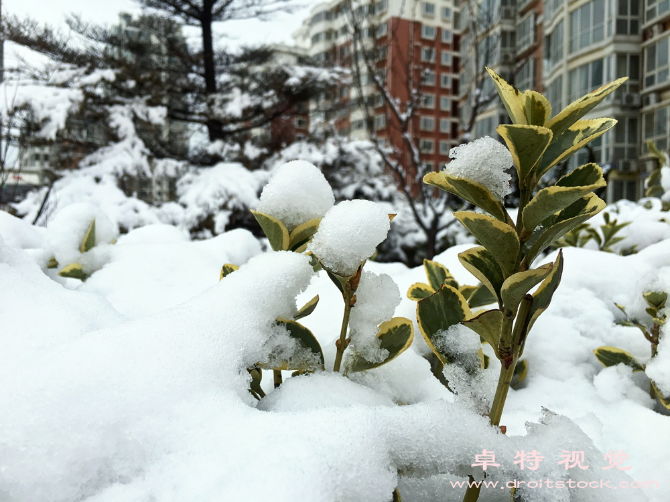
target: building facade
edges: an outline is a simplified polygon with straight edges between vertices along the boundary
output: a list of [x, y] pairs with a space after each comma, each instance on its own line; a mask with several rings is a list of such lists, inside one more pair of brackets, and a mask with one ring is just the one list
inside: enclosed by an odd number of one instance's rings
[[[501, 49], [487, 58], [480, 57], [478, 70], [489, 65], [520, 89], [533, 89], [544, 93], [555, 108], [560, 109], [581, 96], [617, 78], [628, 76], [629, 80], [584, 119], [606, 116], [619, 120], [615, 128], [591, 143], [590, 148], [581, 150], [570, 159], [571, 168], [590, 161], [609, 167], [606, 200], [610, 202], [624, 198], [635, 200], [643, 196], [645, 179], [651, 169], [646, 150], [646, 139], [654, 140], [662, 150], [669, 147], [668, 109], [670, 105], [670, 80], [668, 76], [668, 42], [670, 35], [670, 6], [668, 2], [651, 0], [474, 0], [479, 12], [493, 12], [474, 23], [465, 13], [472, 0], [464, 0], [461, 4], [462, 67], [463, 81], [474, 82], [473, 69], [469, 69], [474, 40], [482, 46], [487, 36], [493, 35]], [[497, 99], [476, 116], [472, 138], [495, 134], [495, 127], [508, 119], [504, 109]], [[460, 99], [462, 124], [466, 123], [468, 108], [467, 97], [474, 89], [463, 88]], [[491, 87], [482, 89], [484, 96], [492, 91]], [[514, 48], [511, 56], [509, 46]]]
[[369, 139], [372, 135], [403, 150], [403, 131], [383, 96], [375, 79], [381, 79], [388, 95], [402, 106], [410, 102], [417, 91], [421, 97], [408, 130], [420, 152], [420, 158], [426, 169], [435, 168], [447, 161], [450, 148], [458, 144], [458, 105], [455, 98], [459, 91], [459, 64], [458, 37], [454, 32], [454, 21], [457, 16], [451, 0], [435, 0], [408, 2], [401, 0], [382, 0], [375, 2], [333, 0], [313, 7], [310, 15], [293, 35], [296, 45], [320, 64], [352, 68], [354, 76], [350, 83], [337, 86], [317, 100], [310, 102], [308, 124], [295, 124], [312, 128], [321, 126], [334, 127], [339, 134], [354, 139]]

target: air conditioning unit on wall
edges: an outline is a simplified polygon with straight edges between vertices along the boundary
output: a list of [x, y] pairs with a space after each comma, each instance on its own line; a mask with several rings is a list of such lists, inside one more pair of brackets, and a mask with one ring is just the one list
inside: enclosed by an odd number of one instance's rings
[[624, 93], [621, 98], [621, 102], [622, 106], [633, 107], [639, 107], [641, 103], [641, 97], [639, 94], [631, 93]]

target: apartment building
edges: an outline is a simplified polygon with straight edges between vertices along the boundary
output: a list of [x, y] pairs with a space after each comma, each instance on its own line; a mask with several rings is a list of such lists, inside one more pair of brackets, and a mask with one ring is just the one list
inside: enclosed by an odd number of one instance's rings
[[[308, 119], [310, 129], [322, 126], [335, 127], [339, 134], [354, 139], [369, 139], [371, 130], [375, 137], [399, 147], [403, 144], [399, 125], [386, 105], [374, 78], [381, 78], [390, 95], [400, 103], [409, 102], [411, 90], [418, 90], [422, 96], [420, 106], [411, 124], [410, 132], [419, 147], [421, 159], [426, 168], [436, 167], [447, 162], [449, 149], [458, 143], [458, 109], [456, 100], [459, 90], [459, 77], [458, 36], [454, 34], [455, 13], [452, 0], [434, 0], [409, 2], [402, 0], [382, 0], [375, 2], [334, 0], [316, 5], [302, 25], [293, 35], [296, 46], [307, 52], [317, 62], [326, 66], [337, 65], [354, 69], [361, 81], [337, 86], [330, 92], [311, 102]], [[363, 59], [373, 60], [372, 74]], [[355, 33], [362, 32], [363, 41], [356, 43]], [[354, 30], [356, 24], [360, 31]]]
[[[610, 202], [623, 198], [635, 200], [643, 195], [643, 183], [649, 169], [646, 162], [640, 160], [646, 153], [645, 139], [659, 140], [659, 146], [665, 148], [668, 142], [667, 108], [670, 104], [670, 94], [663, 94], [664, 85], [669, 90], [667, 46], [670, 29], [667, 22], [670, 17], [668, 2], [628, 0], [464, 0], [461, 4], [462, 65], [463, 81], [474, 82], [476, 70], [489, 65], [520, 89], [534, 89], [544, 93], [555, 108], [560, 109], [579, 97], [619, 77], [628, 76], [629, 80], [585, 118], [608, 116], [619, 120], [616, 127], [570, 158], [570, 168], [591, 161], [610, 168], [606, 200]], [[477, 115], [472, 132], [472, 138], [495, 134], [495, 126], [508, 120], [504, 108], [496, 101]], [[474, 90], [461, 87], [461, 124], [468, 124], [468, 98]], [[473, 69], [468, 68], [474, 52], [474, 39], [478, 42], [479, 64]], [[466, 11], [475, 4], [479, 17], [474, 24]], [[483, 57], [487, 45], [501, 48]], [[492, 92], [492, 87], [482, 88], [484, 97]], [[643, 81], [643, 50], [645, 77]]]

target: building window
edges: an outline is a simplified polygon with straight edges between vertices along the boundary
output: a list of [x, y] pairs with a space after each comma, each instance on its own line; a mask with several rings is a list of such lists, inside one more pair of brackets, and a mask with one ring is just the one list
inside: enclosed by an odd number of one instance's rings
[[441, 96], [440, 99], [440, 110], [445, 111], [450, 111], [451, 109], [451, 100], [450, 98], [445, 96]]
[[423, 47], [421, 50], [421, 61], [424, 62], [434, 62], [435, 60], [435, 56], [436, 52], [434, 48]]
[[362, 120], [358, 120], [352, 121], [351, 126], [351, 130], [357, 130], [364, 129], [365, 127], [365, 121], [361, 119]]
[[436, 75], [434, 72], [430, 71], [426, 71], [423, 76], [423, 79], [422, 84], [428, 86], [434, 86], [436, 82]]
[[637, 185], [636, 180], [616, 179], [617, 180], [612, 180], [613, 184], [613, 200], [619, 200], [624, 199], [633, 200], [633, 201], [638, 199], [637, 189]]
[[534, 88], [535, 68], [535, 58], [530, 58], [523, 63], [517, 72], [515, 78], [515, 87], [521, 90], [532, 89]]
[[452, 31], [445, 28], [444, 27], [441, 31], [441, 37], [442, 43], [449, 44], [451, 44], [453, 40], [453, 36]]
[[570, 52], [575, 52], [603, 40], [605, 35], [605, 0], [593, 0], [593, 1], [570, 13]]
[[638, 156], [638, 121], [637, 117], [616, 117], [618, 121], [614, 128], [614, 133], [613, 158], [615, 162], [622, 160], [637, 160]]
[[421, 101], [420, 106], [423, 108], [428, 108], [432, 109], [435, 108], [435, 95], [433, 94], [425, 94], [421, 96]]
[[440, 79], [440, 84], [441, 88], [451, 88], [451, 78], [449, 74], [443, 73], [442, 72]]
[[568, 93], [570, 102], [596, 89], [604, 84], [604, 59], [599, 59], [590, 63], [581, 66], [569, 72]]
[[422, 25], [421, 36], [422, 38], [427, 39], [435, 39], [436, 35], [436, 28], [432, 26], [424, 25]]
[[450, 66], [452, 63], [452, 56], [450, 52], [446, 51], [441, 51], [441, 64], [444, 66]]
[[450, 19], [451, 17], [452, 11], [451, 13], [451, 8], [447, 7], [442, 7], [441, 10], [441, 14], [443, 19]]
[[422, 12], [424, 16], [434, 16], [435, 12], [435, 4], [427, 2], [422, 2]]
[[670, 106], [665, 106], [643, 114], [643, 122], [644, 132], [643, 134], [645, 142], [651, 140], [655, 142], [657, 147], [661, 150], [668, 150], [668, 132], [670, 129], [668, 123]]
[[387, 10], [388, 6], [388, 0], [382, 0], [376, 4], [375, 8], [375, 12], [378, 13], [384, 12]]
[[448, 141], [441, 140], [440, 142], [439, 140], [439, 153], [442, 155], [448, 155], [450, 150], [450, 145]]
[[535, 22], [534, 24], [535, 18], [533, 12], [522, 19], [517, 26], [516, 35], [516, 50], [521, 51], [531, 46], [535, 41]]
[[439, 124], [440, 132], [443, 133], [449, 133], [450, 129], [450, 123], [449, 119], [440, 119]]
[[423, 131], [434, 131], [435, 127], [435, 119], [436, 118], [432, 117], [421, 116], [420, 119], [420, 129]]
[[563, 33], [563, 21], [560, 21], [552, 33], [548, 34], [544, 39], [544, 58], [546, 71], [550, 73], [552, 69], [563, 61], [564, 48]]
[[346, 45], [340, 48], [340, 57], [344, 58], [345, 57], [349, 55], [349, 47], [350, 46]]
[[669, 38], [667, 37], [645, 48], [645, 86], [650, 87], [662, 83], [667, 82], [669, 74]]
[[554, 108], [559, 110], [563, 108], [563, 76], [561, 75], [554, 80], [547, 88], [546, 95], [547, 98]]
[[421, 153], [433, 153], [434, 151], [434, 141], [429, 139], [420, 139], [419, 146]]
[[660, 16], [670, 11], [670, 2], [667, 0], [647, 0], [646, 2], [645, 21], [648, 22], [655, 18]]
[[623, 84], [622, 89], [629, 93], [638, 93], [640, 88], [640, 56], [637, 54], [616, 54], [616, 78], [629, 77], [629, 80]]
[[379, 115], [375, 117], [374, 121], [374, 125], [375, 131], [383, 130], [386, 126], [386, 116], [384, 115]]
[[[631, 35], [639, 35], [639, 4], [640, 4], [639, 0], [618, 0], [618, 9], [615, 28], [616, 34]], [[666, 0], [664, 3], [670, 3]]]
[[383, 24], [378, 25], [376, 29], [376, 38], [380, 38], [386, 35], [387, 33], [387, 24], [385, 23], [381, 23]]
[[307, 126], [307, 122], [305, 119], [301, 118], [296, 118], [295, 121], [295, 126], [298, 128], [306, 128]]

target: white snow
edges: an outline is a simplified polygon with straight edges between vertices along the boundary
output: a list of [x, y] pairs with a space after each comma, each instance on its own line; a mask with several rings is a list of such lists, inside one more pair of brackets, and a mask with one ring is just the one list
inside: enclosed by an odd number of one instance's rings
[[376, 336], [378, 332], [378, 326], [392, 317], [401, 299], [398, 287], [390, 276], [386, 274], [378, 274], [368, 271], [363, 271], [356, 295], [357, 300], [351, 312], [350, 323], [350, 332], [351, 340], [355, 350], [367, 360], [373, 362], [383, 361], [388, 355], [388, 351], [380, 348], [380, 341]]
[[[343, 310], [342, 296], [323, 270], [315, 274], [306, 256], [293, 253], [262, 253], [259, 241], [246, 230], [227, 231], [215, 237], [192, 242], [184, 212], [207, 217], [252, 203], [264, 179], [243, 178], [227, 192], [238, 169], [229, 166], [193, 173], [192, 182], [182, 186], [183, 202], [150, 209], [123, 195], [106, 174], [100, 180], [83, 173], [58, 188], [58, 204], [43, 220], [44, 228], [0, 212], [0, 372], [0, 499], [10, 502], [196, 500], [357, 501], [387, 502], [396, 485], [405, 501], [462, 501], [464, 490], [450, 485], [483, 474], [471, 465], [484, 448], [494, 452], [499, 466], [489, 468], [487, 480], [615, 482], [658, 481], [659, 485], [633, 489], [519, 489], [532, 502], [580, 500], [586, 502], [666, 502], [670, 496], [668, 455], [657, 445], [670, 444], [670, 422], [649, 395], [649, 376], [622, 366], [603, 368], [592, 350], [607, 344], [632, 352], [663, 391], [670, 390], [670, 349], [665, 326], [658, 357], [650, 363], [650, 344], [637, 329], [615, 324], [622, 316], [613, 302], [624, 304], [631, 316], [650, 322], [642, 292], [670, 290], [670, 239], [658, 199], [608, 206], [611, 216], [633, 223], [620, 232], [627, 238], [616, 249], [636, 244], [640, 253], [626, 256], [578, 248], [566, 248], [564, 275], [550, 307], [539, 319], [528, 337], [523, 356], [530, 369], [522, 387], [509, 392], [501, 423], [508, 428], [504, 435], [487, 425], [485, 413], [495, 387], [500, 365], [486, 344], [482, 351], [491, 357], [489, 369], [473, 368], [480, 339], [468, 329], [451, 328], [442, 342], [459, 359], [444, 370], [454, 395], [431, 374], [427, 347], [416, 326], [413, 346], [393, 361], [373, 370], [345, 376], [331, 372]], [[404, 295], [410, 284], [426, 281], [424, 268], [367, 260], [351, 319], [352, 348], [380, 357], [374, 338], [378, 324], [395, 315], [415, 320], [416, 304]], [[353, 272], [387, 234], [389, 206], [353, 200], [334, 206], [323, 218], [313, 252], [341, 273]], [[264, 371], [263, 386], [267, 396], [258, 403], [248, 392], [248, 367], [276, 356], [297, 357], [296, 345], [274, 319], [289, 317], [317, 293], [321, 297], [315, 312], [299, 321], [313, 331], [324, 352], [326, 370], [294, 378], [286, 371], [281, 388], [273, 389], [271, 371]], [[87, 281], [61, 280], [43, 267], [56, 250], [63, 260], [93, 260]], [[474, 244], [455, 245], [436, 257], [463, 285], [477, 282], [458, 262], [457, 255]], [[129, 223], [115, 245], [102, 244], [82, 257], [77, 249], [94, 214], [100, 242], [117, 235], [122, 221]], [[513, 463], [519, 450], [540, 452], [545, 458], [537, 471], [523, 470]], [[558, 462], [563, 451], [583, 451], [588, 469], [564, 469]], [[625, 451], [631, 471], [605, 470], [609, 450]], [[508, 490], [483, 490], [481, 502], [509, 501]], [[219, 282], [220, 267], [227, 261], [242, 267]], [[553, 252], [543, 262], [556, 260]]]
[[482, 184], [501, 200], [511, 192], [511, 175], [506, 171], [513, 166], [512, 156], [507, 148], [501, 143], [490, 137], [486, 136], [456, 147], [450, 150], [449, 156], [452, 160], [446, 165], [445, 172], [455, 177], [473, 180]]
[[296, 160], [284, 164], [276, 170], [263, 190], [260, 197], [260, 202], [257, 207], [258, 212], [272, 216], [281, 221], [290, 231], [304, 222], [314, 219], [323, 217], [334, 204], [334, 197], [330, 186], [319, 169], [309, 162]]
[[[60, 268], [80, 260], [82, 254], [79, 248], [91, 223], [95, 219], [95, 239], [96, 247], [110, 243], [118, 237], [118, 230], [115, 224], [97, 207], [86, 203], [76, 203], [63, 208], [47, 226], [46, 245], [48, 250], [59, 264]], [[98, 267], [84, 267], [89, 272]]]
[[361, 263], [371, 257], [374, 253], [376, 248], [386, 237], [390, 228], [389, 216], [381, 205], [373, 202], [363, 200], [342, 201], [327, 213], [321, 222], [318, 230], [308, 247], [327, 268], [336, 273], [346, 276], [354, 274]]

